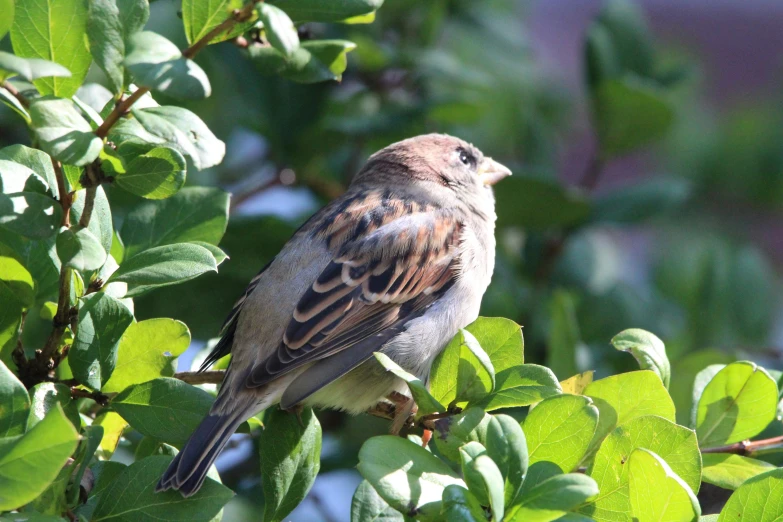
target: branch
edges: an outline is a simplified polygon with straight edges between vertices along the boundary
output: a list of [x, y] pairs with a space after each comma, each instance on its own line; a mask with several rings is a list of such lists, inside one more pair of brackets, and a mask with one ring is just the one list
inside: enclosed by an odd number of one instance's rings
[[108, 396], [97, 391], [90, 391], [75, 387], [70, 388], [71, 397], [72, 399], [83, 398], [88, 398], [93, 400], [102, 406], [107, 406], [109, 403], [109, 396]]
[[736, 443], [724, 446], [701, 449], [701, 453], [727, 453], [747, 456], [762, 450], [767, 449], [783, 448], [783, 436], [778, 436], [772, 438], [754, 441], [746, 440]]
[[[189, 59], [193, 58], [199, 51], [208, 45], [210, 41], [224, 32], [231, 30], [236, 24], [246, 21], [251, 18], [256, 4], [264, 0], [252, 0], [240, 9], [236, 10], [224, 21], [204, 36], [182, 52], [182, 56]], [[123, 115], [127, 114], [133, 104], [137, 101], [145, 94], [151, 90], [147, 87], [140, 87], [127, 98], [119, 102], [95, 132], [98, 137], [102, 139], [107, 137], [111, 128]]]
[[194, 371], [179, 372], [175, 373], [173, 377], [183, 381], [184, 382], [195, 385], [200, 384], [218, 384], [222, 383], [226, 372], [222, 370], [214, 370], [212, 371], [206, 371], [202, 372]]
[[25, 96], [20, 93], [18, 89], [11, 84], [11, 83], [6, 81], [2, 85], [9, 93], [15, 97], [24, 108], [30, 108], [30, 102]]

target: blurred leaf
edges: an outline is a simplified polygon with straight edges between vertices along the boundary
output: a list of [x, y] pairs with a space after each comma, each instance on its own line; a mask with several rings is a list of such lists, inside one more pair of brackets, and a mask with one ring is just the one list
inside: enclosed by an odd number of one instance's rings
[[589, 384], [593, 382], [594, 371], [590, 370], [573, 376], [560, 382], [564, 394], [568, 394], [581, 395]]
[[617, 375], [595, 381], [585, 388], [584, 395], [591, 397], [599, 411], [599, 422], [593, 441], [593, 447], [619, 425], [623, 425], [636, 418], [644, 416], [656, 415], [671, 421], [675, 421], [675, 409], [671, 398], [664, 387], [659, 377], [653, 371], [636, 371]]
[[592, 109], [603, 158], [610, 158], [625, 154], [664, 136], [674, 122], [674, 110], [660, 90], [638, 78], [627, 77], [623, 79], [608, 80], [599, 84], [592, 98]]
[[629, 496], [629, 471], [628, 460], [635, 449], [643, 448], [655, 453], [667, 463], [671, 468], [694, 492], [698, 492], [701, 478], [701, 458], [698, 441], [694, 432], [659, 416], [646, 415], [622, 424], [607, 437], [596, 454], [594, 462], [588, 469], [588, 475], [596, 479], [601, 492], [593, 502], [579, 511], [600, 521], [612, 517], [614, 513], [629, 513], [631, 506]]
[[4, 104], [15, 112], [25, 120], [25, 122], [29, 124], [30, 120], [30, 116], [26, 108], [22, 105], [20, 101], [5, 88], [0, 85], [0, 99]]
[[20, 330], [22, 323], [23, 308], [16, 300], [10, 301], [0, 295], [0, 363], [7, 365], [13, 364], [12, 352], [16, 348]]
[[108, 380], [116, 364], [118, 343], [123, 333], [133, 320], [133, 315], [121, 302], [103, 293], [97, 293], [84, 298], [79, 309], [77, 332], [68, 359], [73, 375], [79, 382], [97, 390]]
[[[486, 522], [486, 516], [482, 507], [477, 498], [468, 490], [458, 485], [449, 485], [444, 489], [442, 499], [442, 512], [448, 522]], [[400, 514], [400, 520], [403, 520]]]
[[[100, 240], [100, 244], [107, 253], [111, 251], [113, 243], [113, 226], [111, 210], [109, 206], [109, 202], [102, 186], [98, 186], [96, 190], [91, 217], [88, 227], [92, 234]], [[86, 199], [86, 190], [81, 190], [76, 192], [74, 200], [71, 209], [71, 219], [72, 223], [76, 223], [80, 221], [83, 212]]]
[[112, 407], [135, 429], [144, 435], [179, 446], [187, 440], [207, 414], [214, 400], [213, 396], [201, 389], [174, 378], [157, 378], [147, 382], [129, 386], [112, 400]]
[[736, 322], [736, 326], [742, 336], [756, 343], [763, 344], [767, 341], [776, 321], [776, 317], [774, 311], [778, 309], [780, 301], [778, 291], [770, 282], [775, 280], [777, 276], [770, 262], [758, 248], [752, 247], [744, 247], [735, 250], [731, 271], [728, 280], [732, 294], [729, 301]]
[[443, 462], [422, 447], [405, 439], [389, 435], [370, 438], [363, 445], [359, 453], [359, 471], [385, 501], [396, 510], [413, 516], [436, 517], [440, 513], [441, 501], [445, 487], [454, 484], [465, 487], [464, 482]]
[[413, 397], [418, 407], [417, 416], [426, 415], [432, 413], [446, 411], [446, 408], [430, 394], [425, 383], [415, 376], [409, 373], [403, 369], [387, 356], [380, 352], [376, 352], [374, 355], [377, 360], [385, 369], [393, 374], [407, 383]]
[[550, 227], [568, 227], [577, 225], [585, 221], [590, 213], [590, 205], [588, 199], [579, 191], [573, 188], [563, 186], [559, 182], [546, 178], [521, 175], [523, 176], [513, 176], [503, 181], [502, 189], [495, 192], [499, 227], [516, 226], [528, 229], [544, 229]]
[[183, 56], [175, 44], [159, 34], [149, 31], [142, 31], [131, 35], [127, 42], [127, 53], [123, 64], [133, 76], [136, 84], [165, 94], [178, 99], [195, 100], [206, 98], [211, 94], [211, 86], [205, 73], [195, 62]]
[[0, 396], [3, 406], [0, 410], [0, 438], [12, 437], [18, 435], [25, 433], [27, 419], [30, 406], [30, 400], [26, 388], [3, 362], [0, 362]]
[[71, 97], [82, 83], [92, 61], [87, 44], [86, 32], [87, 10], [86, 2], [74, 0], [65, 0], [43, 4], [35, 0], [16, 0], [15, 12], [11, 32], [11, 40], [15, 55], [24, 58], [38, 58], [60, 64], [70, 71], [71, 75], [65, 78], [55, 77], [37, 79], [33, 82], [42, 95], [52, 94], [64, 98]]
[[399, 512], [390, 507], [378, 494], [367, 480], [363, 480], [357, 488], [353, 496], [351, 506], [351, 522], [379, 521], [388, 522], [403, 522], [407, 519]]
[[699, 401], [697, 416], [696, 431], [702, 446], [709, 447], [738, 442], [757, 435], [775, 419], [778, 400], [778, 389], [777, 384], [764, 369], [750, 362], [736, 362], [728, 365], [717, 373], [705, 388]]
[[29, 110], [33, 127], [44, 151], [61, 162], [79, 166], [88, 164], [97, 158], [102, 147], [102, 141], [93, 133], [89, 123], [80, 115], [70, 100], [51, 98], [41, 98], [32, 102]]
[[103, 248], [99, 240], [89, 229], [78, 226], [68, 228], [62, 228], [57, 237], [57, 250], [58, 256], [64, 265], [80, 271], [86, 271], [97, 270], [102, 266], [106, 259], [108, 254]]
[[126, 329], [119, 343], [118, 356], [113, 373], [101, 390], [106, 393], [119, 392], [133, 384], [139, 384], [162, 376], [173, 376], [172, 361], [187, 350], [191, 339], [187, 326], [182, 322], [165, 318], [157, 318], [134, 323]]
[[527, 436], [527, 446], [531, 465], [541, 461], [547, 461], [558, 465], [563, 472], [567, 473], [575, 470], [584, 457], [587, 451], [598, 424], [598, 410], [589, 398], [575, 395], [562, 395], [545, 399], [529, 412], [523, 423], [523, 428]]
[[657, 374], [662, 381], [665, 387], [668, 389], [671, 377], [671, 370], [670, 365], [663, 342], [653, 334], [644, 330], [638, 329], [628, 329], [616, 335], [611, 341], [612, 345], [618, 350], [627, 352], [632, 354], [639, 364], [641, 370], [650, 370]]
[[125, 245], [125, 260], [140, 252], [157, 246], [194, 241], [202, 241], [215, 245], [219, 243], [225, 231], [228, 218], [228, 207], [229, 195], [220, 189], [201, 187], [186, 187], [167, 200], [144, 202], [131, 209], [122, 226], [121, 236]]
[[511, 367], [520, 365], [524, 363], [524, 341], [521, 326], [511, 320], [500, 317], [480, 317], [464, 329], [474, 336], [483, 350], [489, 357], [495, 372], [495, 374]]
[[[4, 70], [16, 74], [29, 81], [45, 77], [71, 77], [70, 71], [61, 65], [50, 61], [34, 58], [30, 58], [26, 59], [7, 52], [0, 51], [0, 70]], [[0, 72], [0, 77], [5, 76]]]
[[74, 457], [74, 461], [73, 465], [77, 467], [68, 490], [68, 504], [72, 506], [80, 504], [82, 489], [82, 480], [94, 455], [100, 444], [104, 433], [103, 427], [97, 425], [86, 427]]
[[374, 12], [382, 6], [384, 0], [343, 0], [326, 3], [316, 0], [273, 0], [269, 3], [276, 5], [288, 14], [294, 21], [333, 22], [337, 22]]
[[12, 257], [0, 256], [0, 303], [9, 304], [14, 302], [27, 309], [33, 305], [35, 298], [35, 284], [30, 274], [20, 262]]
[[123, 282], [128, 283], [129, 287], [126, 297], [132, 297], [157, 287], [180, 283], [194, 278], [206, 272], [217, 271], [216, 260], [210, 251], [203, 247], [193, 243], [176, 243], [150, 248], [132, 256], [123, 261], [118, 270], [113, 273], [108, 282]]
[[10, 31], [14, 17], [15, 5], [15, 0], [2, 0], [0, 3], [0, 10], [5, 13], [4, 17], [0, 22], [0, 40]]
[[131, 464], [112, 480], [101, 494], [91, 520], [95, 521], [130, 522], [149, 522], [160, 521], [160, 512], [165, 512], [168, 520], [186, 520], [194, 522], [210, 522], [233, 496], [233, 491], [208, 477], [198, 492], [184, 500], [181, 494], [176, 491], [155, 492], [155, 487], [160, 477], [166, 470], [172, 459], [168, 456], [151, 456]]
[[696, 521], [701, 514], [701, 510], [697, 497], [691, 489], [669, 466], [666, 462], [654, 453], [642, 448], [633, 450], [629, 458], [629, 492], [631, 508], [631, 515], [640, 522], [650, 522], [664, 520]]
[[665, 179], [655, 178], [648, 181], [617, 189], [601, 195], [595, 199], [593, 206], [592, 220], [596, 222], [604, 222], [622, 224], [639, 223], [674, 211], [684, 206], [692, 194], [692, 185], [683, 179]]
[[[223, 160], [225, 153], [225, 144], [217, 138], [201, 119], [189, 110], [174, 106], [161, 106], [134, 110], [133, 114], [144, 129], [149, 133], [160, 140], [160, 144], [173, 148], [185, 156], [190, 158], [196, 168], [200, 170], [217, 165]], [[137, 143], [146, 143], [144, 139], [135, 137], [132, 142]]]
[[[20, 144], [16, 144], [0, 149], [0, 159], [6, 159], [18, 163], [27, 167], [45, 181], [49, 189], [54, 197], [59, 197], [57, 182], [51, 159], [47, 154], [40, 150], [30, 148]], [[8, 193], [8, 190], [3, 191]]]
[[59, 407], [55, 407], [45, 418], [24, 435], [4, 440], [0, 462], [0, 510], [12, 510], [23, 506], [40, 495], [56, 477], [77, 446], [78, 434]]
[[73, 425], [75, 429], [79, 430], [81, 426], [81, 421], [76, 403], [72, 400], [70, 388], [64, 384], [58, 383], [45, 382], [38, 384], [30, 389], [30, 413], [27, 419], [27, 425], [26, 430], [28, 431], [45, 419], [48, 414], [59, 405], [59, 406], [68, 419]]
[[746, 480], [775, 468], [773, 464], [763, 461], [739, 455], [720, 453], [704, 453], [702, 457], [703, 467], [702, 481], [726, 489], [735, 490], [741, 486]]
[[494, 389], [495, 381], [494, 369], [488, 356], [482, 349], [473, 335], [465, 330], [460, 330], [433, 362], [430, 378], [432, 396], [441, 404], [450, 404], [465, 401], [479, 400], [484, 397]]
[[559, 288], [553, 294], [549, 304], [550, 321], [547, 356], [547, 365], [556, 375], [565, 376], [577, 373], [576, 358], [576, 350], [581, 341], [579, 327], [577, 320], [573, 295]]
[[357, 48], [355, 43], [344, 40], [311, 40], [302, 42], [288, 58], [274, 48], [252, 44], [248, 49], [249, 55], [256, 65], [261, 73], [269, 75], [277, 74], [299, 83], [314, 83], [332, 80], [340, 81], [347, 66], [347, 54]]
[[115, 177], [115, 182], [122, 188], [136, 195], [150, 199], [166, 199], [181, 189], [185, 182], [186, 172], [186, 162], [180, 153], [173, 149], [161, 147], [157, 147], [144, 154], [137, 156], [128, 163], [125, 172]]
[[258, 7], [259, 19], [263, 22], [265, 35], [270, 44], [288, 58], [298, 48], [300, 44], [297, 30], [290, 18], [283, 10], [268, 3], [261, 3]]
[[594, 479], [582, 474], [572, 473], [553, 476], [543, 481], [524, 493], [509, 510], [506, 520], [513, 522], [558, 520], [569, 511], [577, 507], [598, 493], [598, 487]]
[[528, 467], [529, 460], [525, 435], [518, 422], [509, 415], [497, 414], [490, 417], [483, 443], [487, 450], [487, 454], [498, 467], [504, 480], [504, 505], [508, 506], [518, 494], [522, 487]]
[[90, 0], [87, 22], [87, 34], [89, 38], [91, 54], [96, 63], [105, 73], [114, 94], [122, 93], [125, 86], [125, 72], [123, 67], [126, 51], [126, 43], [132, 35], [142, 30], [149, 17], [149, 6], [147, 0]]
[[321, 440], [321, 426], [311, 408], [304, 409], [299, 416], [275, 408], [265, 416], [265, 428], [260, 437], [259, 446], [265, 504], [263, 522], [281, 522], [303, 500], [312, 486], [320, 468]]
[[460, 448], [461, 466], [463, 476], [470, 492], [474, 494], [481, 505], [491, 506], [493, 520], [503, 520], [504, 510], [504, 480], [497, 466], [491, 458], [487, 455], [486, 448], [478, 442], [469, 442]]
[[[201, 39], [220, 24], [231, 16], [234, 10], [243, 8], [243, 0], [182, 0], [182, 18], [188, 43], [192, 44]], [[210, 44], [216, 43], [233, 38], [240, 35], [252, 27], [257, 19], [255, 15], [246, 22], [236, 24], [232, 30], [224, 32], [210, 40]]]
[[553, 373], [546, 367], [530, 364], [525, 364], [520, 366], [507, 369], [497, 375], [495, 391], [477, 404], [488, 411], [504, 408], [527, 406], [548, 397], [558, 395], [562, 393], [559, 383]]
[[718, 522], [774, 522], [783, 516], [783, 504], [779, 501], [783, 493], [783, 468], [778, 468], [749, 479], [732, 494], [718, 518]]

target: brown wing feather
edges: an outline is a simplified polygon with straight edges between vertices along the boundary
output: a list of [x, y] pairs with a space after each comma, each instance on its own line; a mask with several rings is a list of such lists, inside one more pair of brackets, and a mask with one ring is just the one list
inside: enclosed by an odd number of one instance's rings
[[256, 366], [248, 376], [247, 385], [253, 387], [260, 386], [287, 372], [355, 345], [388, 328], [417, 316], [450, 286], [456, 276], [456, 257], [462, 226], [449, 212], [423, 204], [408, 204], [391, 197], [368, 196], [362, 199], [350, 200], [336, 210], [337, 216], [327, 213], [323, 221], [313, 227], [315, 239], [324, 239], [335, 257], [300, 300], [285, 331], [283, 341], [274, 354]]

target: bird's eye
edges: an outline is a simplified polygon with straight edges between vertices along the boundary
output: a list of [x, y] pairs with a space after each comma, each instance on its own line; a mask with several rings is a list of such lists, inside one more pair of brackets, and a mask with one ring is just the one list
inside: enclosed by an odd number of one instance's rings
[[463, 148], [458, 149], [459, 154], [459, 158], [462, 163], [467, 166], [473, 167], [476, 163], [475, 157]]

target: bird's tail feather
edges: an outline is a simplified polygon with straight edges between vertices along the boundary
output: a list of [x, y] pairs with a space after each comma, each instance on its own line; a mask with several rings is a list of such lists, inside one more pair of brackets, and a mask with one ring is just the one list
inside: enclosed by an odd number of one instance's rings
[[156, 486], [156, 492], [164, 491], [171, 489], [179, 490], [185, 498], [199, 490], [205, 479], [208, 471], [227, 442], [245, 418], [244, 411], [222, 414], [210, 414], [204, 419], [172, 462]]

